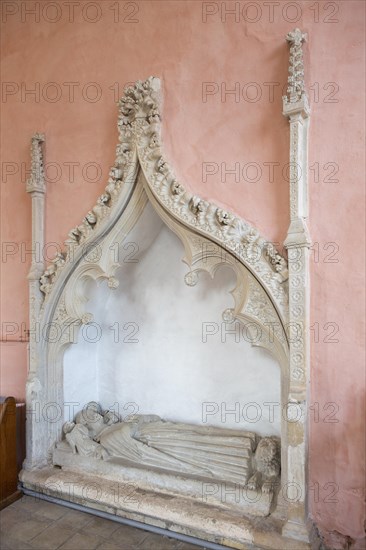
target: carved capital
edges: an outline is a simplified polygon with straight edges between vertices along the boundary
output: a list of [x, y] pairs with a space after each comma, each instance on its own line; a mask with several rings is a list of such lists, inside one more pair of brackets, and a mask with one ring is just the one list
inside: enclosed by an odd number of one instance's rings
[[307, 225], [303, 218], [297, 218], [291, 221], [287, 236], [284, 244], [287, 249], [297, 247], [305, 247], [310, 248], [312, 243]]

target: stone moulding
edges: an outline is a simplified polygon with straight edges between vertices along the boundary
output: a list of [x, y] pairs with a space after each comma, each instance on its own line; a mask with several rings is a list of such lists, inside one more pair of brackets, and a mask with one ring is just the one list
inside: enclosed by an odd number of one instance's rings
[[[285, 37], [290, 44], [289, 88], [283, 102], [284, 113], [290, 120], [290, 162], [301, 164], [303, 179], [298, 181], [295, 173], [290, 174], [290, 203], [291, 223], [286, 241], [290, 263], [248, 222], [204, 199], [188, 192], [178, 180], [163, 153], [161, 141], [161, 99], [159, 78], [151, 77], [128, 88], [119, 103], [118, 128], [119, 142], [116, 148], [116, 160], [110, 171], [105, 189], [77, 227], [71, 229], [65, 242], [65, 247], [44, 270], [34, 256], [29, 276], [30, 298], [30, 330], [29, 375], [27, 385], [27, 404], [30, 411], [52, 403], [63, 411], [63, 355], [66, 348], [76, 340], [80, 326], [92, 322], [94, 317], [87, 311], [86, 280], [105, 280], [112, 291], [118, 284], [116, 273], [120, 266], [111, 252], [111, 243], [122, 242], [134, 226], [149, 201], [169, 228], [177, 234], [184, 246], [185, 254], [184, 260], [189, 269], [184, 282], [190, 286], [197, 284], [199, 271], [207, 271], [212, 277], [220, 265], [229, 265], [235, 273], [237, 282], [233, 294], [235, 306], [223, 311], [224, 322], [240, 321], [252, 323], [261, 328], [262, 338], [254, 344], [268, 349], [278, 360], [281, 370], [281, 406], [290, 410], [295, 405], [306, 411], [306, 393], [308, 346], [304, 332], [308, 322], [308, 234], [305, 230], [307, 211], [307, 128], [309, 112], [303, 76], [302, 47], [305, 35], [296, 29]], [[305, 424], [293, 424], [283, 418], [281, 425], [281, 485], [294, 484], [300, 489], [300, 498], [279, 503], [284, 518], [288, 520], [284, 527], [287, 536], [307, 541], [305, 529], [305, 487], [306, 471]], [[23, 480], [27, 481], [27, 472], [49, 467], [50, 454], [61, 435], [62, 419], [50, 423], [34, 414], [29, 417], [27, 435], [27, 457], [24, 465]], [[42, 148], [43, 136], [37, 133], [32, 140], [32, 169], [26, 188], [32, 197], [33, 243], [44, 243], [44, 182]], [[56, 330], [58, 335], [38, 338], [46, 330]], [[295, 339], [289, 328], [301, 327]], [[102, 253], [93, 257], [93, 252], [98, 248]]]

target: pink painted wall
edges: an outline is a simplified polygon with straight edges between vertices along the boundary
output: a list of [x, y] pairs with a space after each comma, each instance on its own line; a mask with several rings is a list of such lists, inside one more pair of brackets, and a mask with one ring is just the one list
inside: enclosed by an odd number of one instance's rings
[[[362, 355], [363, 315], [362, 302], [364, 216], [363, 211], [363, 127], [364, 2], [293, 2], [289, 3], [235, 2], [166, 1], [118, 3], [106, 1], [78, 3], [72, 12], [65, 2], [2, 2], [2, 51], [3, 55], [2, 138], [3, 150], [1, 208], [2, 219], [1, 358], [1, 393], [24, 398], [27, 369], [25, 334], [28, 313], [26, 277], [30, 260], [31, 211], [29, 198], [25, 192], [25, 168], [29, 169], [29, 140], [35, 129], [47, 133], [46, 160], [49, 164], [47, 196], [47, 242], [62, 244], [69, 229], [78, 223], [105, 186], [117, 139], [115, 99], [122, 94], [123, 84], [152, 75], [163, 77], [165, 98], [164, 113], [164, 147], [180, 178], [191, 190], [233, 210], [257, 226], [263, 235], [282, 244], [288, 225], [288, 184], [282, 172], [288, 159], [289, 136], [287, 123], [281, 113], [281, 91], [287, 79], [288, 50], [283, 36], [297, 25], [308, 32], [310, 41], [307, 57], [306, 76], [312, 106], [310, 158], [310, 182], [311, 232], [314, 243], [312, 270], [312, 360], [310, 448], [310, 513], [334, 549], [338, 546], [337, 534], [351, 536], [362, 548], [363, 524], [363, 432], [364, 378]], [[221, 162], [229, 169], [239, 162], [239, 181], [221, 171]], [[217, 163], [217, 174], [202, 177], [208, 162]], [[210, 88], [214, 93], [203, 96], [204, 82], [217, 83]], [[225, 18], [225, 7], [240, 10]], [[97, 163], [101, 172], [97, 175], [89, 163]], [[40, 15], [28, 13], [38, 3]], [[236, 86], [239, 95], [224, 94]], [[52, 256], [56, 248], [49, 247], [48, 254]], [[73, 177], [70, 163], [76, 163]]]

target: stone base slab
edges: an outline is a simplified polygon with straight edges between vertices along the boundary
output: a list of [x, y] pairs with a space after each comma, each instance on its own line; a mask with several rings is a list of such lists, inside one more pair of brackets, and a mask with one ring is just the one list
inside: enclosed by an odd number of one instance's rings
[[28, 471], [23, 469], [19, 478], [27, 489], [63, 500], [75, 503], [121, 517], [226, 546], [240, 550], [248, 550], [258, 546], [263, 549], [302, 550], [311, 548], [308, 543], [281, 536], [283, 522], [272, 517], [263, 518], [246, 516], [237, 511], [227, 510], [185, 497], [147, 490], [138, 486], [134, 483], [114, 481], [103, 476], [92, 475], [54, 467]]

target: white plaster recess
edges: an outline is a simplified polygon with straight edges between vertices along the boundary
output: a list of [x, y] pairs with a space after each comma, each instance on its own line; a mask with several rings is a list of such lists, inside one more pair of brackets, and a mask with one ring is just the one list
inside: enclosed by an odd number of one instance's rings
[[[293, 394], [289, 393], [292, 377], [289, 368], [289, 355], [293, 353], [291, 373], [295, 373], [296, 354], [290, 346], [286, 328], [289, 319], [287, 262], [259, 232], [247, 222], [199, 197], [191, 195], [177, 179], [162, 152], [161, 139], [160, 80], [152, 77], [127, 89], [120, 102], [118, 123], [119, 141], [116, 151], [116, 160], [104, 192], [78, 226], [70, 231], [63, 252], [58, 255], [40, 278], [40, 293], [30, 298], [36, 302], [31, 319], [30, 331], [37, 330], [41, 337], [36, 340], [30, 358], [29, 379], [27, 389], [27, 405], [34, 413], [28, 418], [27, 457], [22, 478], [27, 484], [27, 471], [48, 466], [53, 448], [61, 438], [64, 407], [63, 384], [63, 354], [70, 343], [75, 342], [81, 325], [94, 321], [87, 307], [89, 282], [106, 280], [111, 292], [118, 284], [116, 273], [120, 263], [115, 258], [113, 243], [124, 241], [135, 224], [149, 201], [166, 225], [175, 232], [183, 244], [185, 252], [184, 260], [189, 268], [184, 281], [190, 286], [196, 285], [199, 271], [207, 271], [212, 277], [220, 265], [230, 266], [236, 276], [236, 287], [233, 292], [234, 306], [224, 310], [223, 317], [228, 322], [235, 320], [254, 323], [261, 328], [262, 338], [256, 344], [264, 347], [275, 356], [281, 367], [281, 405], [286, 407], [291, 398], [299, 404], [299, 385], [293, 387]], [[287, 421], [281, 420], [281, 483], [299, 483], [303, 488], [305, 456], [303, 439], [296, 442]], [[285, 517], [291, 517], [299, 525], [304, 524], [303, 509], [294, 500], [283, 503]], [[289, 528], [288, 535], [306, 539], [302, 531]], [[299, 279], [299, 285], [307, 285], [307, 278]], [[34, 487], [34, 476], [28, 476], [30, 486]], [[294, 466], [294, 459], [301, 462], [300, 469]], [[54, 410], [54, 420], [50, 422], [51, 406]], [[39, 215], [39, 209], [33, 209], [34, 218]]]
[[[183, 283], [188, 269], [181, 260], [184, 250], [180, 240], [162, 221], [149, 202], [131, 232], [115, 251], [121, 265], [116, 274], [119, 285], [112, 293], [106, 284], [90, 289], [88, 307], [96, 322], [82, 327], [77, 343], [66, 350], [64, 357], [64, 398], [66, 402], [80, 403], [79, 408], [90, 400], [97, 400], [105, 410], [112, 407], [124, 417], [137, 409], [140, 414], [148, 414], [152, 411], [161, 417], [176, 422], [203, 423], [225, 428], [253, 430], [262, 435], [280, 435], [280, 406], [274, 407], [274, 415], [270, 414], [268, 403], [280, 403], [280, 370], [277, 360], [266, 350], [251, 345], [253, 327], [237, 321], [225, 323], [220, 315], [235, 303], [229, 292], [236, 286], [236, 276], [231, 268], [223, 266], [218, 268], [213, 279], [207, 272], [200, 273], [198, 283], [192, 287]], [[74, 419], [71, 408], [65, 408], [65, 421]], [[84, 383], [89, 377], [94, 380], [93, 385]], [[266, 385], [257, 382], [266, 379]]]

